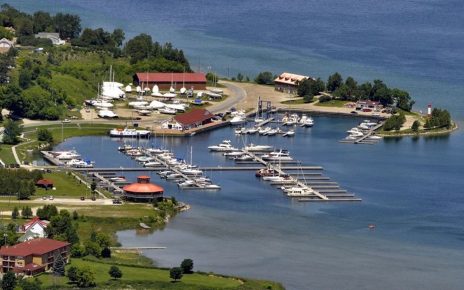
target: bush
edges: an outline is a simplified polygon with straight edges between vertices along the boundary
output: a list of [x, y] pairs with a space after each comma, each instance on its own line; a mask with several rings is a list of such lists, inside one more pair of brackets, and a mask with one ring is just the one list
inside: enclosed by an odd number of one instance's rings
[[388, 118], [384, 124], [384, 130], [386, 131], [397, 130], [397, 131], [401, 129], [401, 127], [404, 123], [406, 120], [404, 114], [400, 113], [399, 115], [394, 115], [389, 118], [389, 120]]
[[76, 282], [77, 281], [77, 277], [78, 269], [76, 266], [72, 266], [68, 268], [67, 275], [68, 279], [72, 282]]
[[332, 99], [331, 97], [326, 95], [321, 95], [323, 96], [319, 97], [319, 102], [322, 103], [331, 101]]
[[272, 73], [267, 71], [263, 72], [260, 72], [255, 79], [255, 82], [258, 84], [271, 85], [274, 83], [274, 77]]
[[419, 131], [420, 123], [418, 120], [415, 120], [412, 125], [411, 128], [413, 132], [417, 132]]
[[37, 137], [39, 141], [44, 141], [49, 143], [53, 143], [53, 137], [52, 133], [48, 130], [44, 128], [40, 129], [38, 129], [37, 133]]
[[122, 277], [122, 273], [120, 269], [116, 266], [115, 267], [114, 265], [110, 267], [109, 272], [108, 272], [110, 276], [114, 279], [118, 279]]
[[85, 249], [82, 245], [76, 244], [72, 246], [70, 251], [71, 257], [83, 257], [85, 254]]
[[193, 272], [193, 268], [194, 264], [192, 259], [184, 259], [181, 264], [180, 267], [181, 268], [183, 273], [186, 274], [192, 273]]
[[179, 267], [175, 267], [170, 269], [170, 278], [174, 280], [174, 282], [181, 279], [183, 275], [182, 273], [182, 269]]
[[111, 251], [109, 247], [105, 247], [101, 252], [101, 257], [104, 258], [111, 258]]

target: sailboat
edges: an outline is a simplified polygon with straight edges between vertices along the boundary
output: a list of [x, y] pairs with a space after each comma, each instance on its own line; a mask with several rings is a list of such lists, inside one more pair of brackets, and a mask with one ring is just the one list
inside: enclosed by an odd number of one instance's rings
[[255, 118], [255, 123], [260, 123], [264, 121], [264, 118], [262, 118], [262, 114], [260, 105], [261, 101], [260, 96], [258, 97], [257, 110], [258, 110], [256, 115]]

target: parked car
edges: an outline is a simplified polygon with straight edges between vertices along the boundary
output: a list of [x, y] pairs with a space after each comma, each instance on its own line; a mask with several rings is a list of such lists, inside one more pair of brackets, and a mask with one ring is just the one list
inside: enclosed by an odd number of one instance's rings
[[49, 200], [54, 200], [54, 197], [53, 196], [49, 196]]
[[63, 121], [62, 119], [62, 123], [68, 123], [72, 122], [68, 119], [64, 119]]

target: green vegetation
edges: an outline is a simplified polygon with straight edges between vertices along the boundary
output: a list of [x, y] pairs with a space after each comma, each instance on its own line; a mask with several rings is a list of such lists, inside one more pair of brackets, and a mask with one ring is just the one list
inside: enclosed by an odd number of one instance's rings
[[419, 130], [420, 126], [420, 122], [417, 120], [415, 120], [412, 125], [411, 128], [412, 131], [417, 133]]
[[272, 72], [266, 71], [264, 72], [260, 72], [256, 77], [254, 81], [258, 84], [269, 85], [273, 85], [275, 77]]
[[443, 110], [436, 108], [434, 108], [430, 117], [426, 119], [424, 126], [425, 129], [430, 129], [443, 128], [450, 129], [452, 126], [451, 116], [447, 110]]
[[2, 278], [1, 285], [3, 290], [14, 290], [17, 283], [16, 277], [14, 272], [8, 272], [4, 275], [3, 276], [3, 280]]
[[172, 269], [171, 267], [169, 274], [170, 274], [170, 278], [174, 280], [174, 282], [176, 282], [182, 279], [183, 275], [182, 269], [179, 267], [173, 267]]
[[330, 99], [330, 100], [323, 102], [322, 103], [320, 99], [319, 102], [315, 104], [316, 106], [327, 107], [344, 107], [345, 104], [349, 103], [349, 101], [346, 101], [334, 99]]
[[406, 120], [405, 115], [401, 113], [400, 114], [394, 115], [385, 121], [383, 128], [383, 130], [388, 131], [394, 130], [399, 131]]
[[36, 170], [31, 171], [23, 169], [0, 169], [0, 195], [7, 196], [14, 196], [20, 200], [27, 199], [35, 193], [35, 184], [38, 180], [42, 178], [42, 174], [40, 171]]
[[20, 138], [19, 137], [23, 130], [22, 126], [16, 121], [14, 121], [10, 119], [6, 119], [4, 122], [3, 126], [4, 126], [3, 138], [2, 142], [6, 144], [14, 145], [19, 143], [20, 142]]
[[55, 197], [72, 197], [79, 198], [82, 196], [90, 196], [90, 191], [87, 187], [74, 177], [70, 174], [66, 172], [53, 172], [51, 173], [44, 173], [42, 178], [48, 179], [53, 181], [54, 186], [57, 190], [53, 190], [42, 188], [36, 188], [35, 196], [39, 197], [52, 195]]
[[14, 158], [14, 156], [11, 149], [12, 147], [12, 145], [2, 144], [0, 144], [0, 160], [1, 160], [6, 164], [13, 164], [16, 162]]
[[314, 96], [319, 95], [319, 93], [324, 91], [325, 89], [325, 85], [323, 81], [319, 78], [316, 80], [309, 78], [302, 81], [298, 84], [298, 88], [297, 95], [304, 98], [305, 103], [307, 103], [311, 102]]

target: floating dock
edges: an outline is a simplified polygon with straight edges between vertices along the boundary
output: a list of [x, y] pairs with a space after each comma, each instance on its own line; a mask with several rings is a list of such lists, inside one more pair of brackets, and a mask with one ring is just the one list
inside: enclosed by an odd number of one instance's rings
[[379, 140], [375, 139], [369, 139], [369, 137], [371, 137], [374, 132], [384, 125], [384, 123], [386, 122], [382, 121], [375, 126], [365, 131], [367, 131], [365, 134], [357, 139], [352, 140], [344, 139], [343, 139], [339, 141], [340, 143], [357, 144], [362, 144], [373, 145], [377, 143], [378, 143]]

